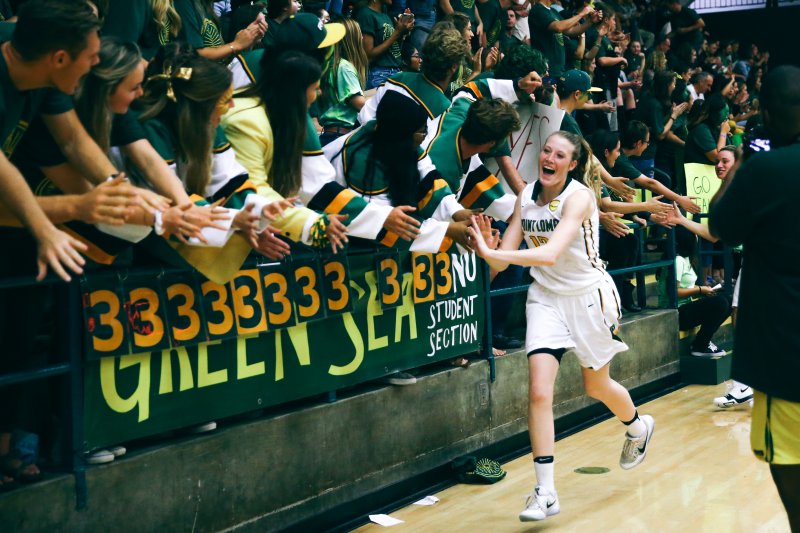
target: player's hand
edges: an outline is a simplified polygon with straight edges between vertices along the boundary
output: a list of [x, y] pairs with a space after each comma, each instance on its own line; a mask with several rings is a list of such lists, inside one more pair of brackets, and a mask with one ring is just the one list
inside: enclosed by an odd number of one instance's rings
[[500, 243], [500, 231], [492, 227], [492, 218], [485, 215], [477, 215], [473, 217], [471, 222], [477, 222], [477, 226], [480, 227], [482, 236], [488, 248], [496, 250]]
[[491, 253], [491, 251], [484, 239], [480, 226], [477, 220], [473, 220], [471, 226], [469, 227], [470, 239], [472, 244], [472, 248], [479, 257], [486, 259]]

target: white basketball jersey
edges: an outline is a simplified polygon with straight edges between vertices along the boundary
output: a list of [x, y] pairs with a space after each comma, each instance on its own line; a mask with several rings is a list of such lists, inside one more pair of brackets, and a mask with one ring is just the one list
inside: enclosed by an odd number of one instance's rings
[[[596, 206], [589, 220], [584, 221], [579, 231], [565, 252], [561, 254], [553, 266], [531, 266], [531, 274], [535, 281], [543, 287], [556, 293], [569, 295], [582, 294], [594, 290], [605, 275], [605, 268], [599, 256], [599, 216]], [[535, 182], [524, 188], [520, 205], [522, 228], [527, 245], [531, 248], [539, 247], [549, 241], [562, 216], [562, 209], [567, 198], [578, 191], [592, 191], [576, 180], [570, 180], [563, 191], [547, 205], [539, 206], [533, 197]]]

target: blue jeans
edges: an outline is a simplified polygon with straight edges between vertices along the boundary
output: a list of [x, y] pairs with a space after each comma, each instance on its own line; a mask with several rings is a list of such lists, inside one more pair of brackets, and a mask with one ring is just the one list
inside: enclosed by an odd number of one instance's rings
[[390, 67], [370, 67], [366, 82], [366, 89], [368, 90], [383, 85], [389, 77], [400, 71], [398, 68]]
[[429, 13], [415, 13], [415, 26], [411, 33], [410, 38], [413, 45], [418, 51], [421, 51], [422, 47], [427, 39], [433, 26], [436, 22], [436, 11], [432, 11]]

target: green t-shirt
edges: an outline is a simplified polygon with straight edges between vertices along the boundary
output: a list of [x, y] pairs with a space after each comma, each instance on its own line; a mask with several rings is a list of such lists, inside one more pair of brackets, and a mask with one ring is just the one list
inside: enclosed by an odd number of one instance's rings
[[559, 130], [564, 131], [572, 133], [582, 137], [583, 136], [580, 127], [574, 117], [569, 113], [565, 111]]
[[551, 77], [559, 77], [565, 69], [565, 58], [564, 37], [563, 33], [550, 31], [547, 27], [552, 23], [562, 20], [561, 16], [556, 12], [540, 3], [536, 3], [530, 11], [528, 22], [531, 30], [531, 46], [541, 51], [547, 60]]
[[10, 41], [15, 27], [15, 23], [11, 22], [0, 22], [0, 42]]
[[639, 177], [642, 173], [634, 167], [629, 158], [625, 153], [621, 153], [617, 159], [611, 173], [615, 176], [623, 177], [630, 180], [633, 180]]
[[10, 77], [4, 56], [0, 53], [0, 148], [6, 156], [10, 159], [32, 121], [40, 114], [55, 115], [66, 112], [74, 108], [71, 97], [54, 89], [44, 88], [21, 91], [17, 90]]
[[635, 114], [636, 119], [647, 125], [650, 131], [650, 143], [647, 148], [640, 157], [640, 159], [655, 159], [657, 141], [658, 137], [664, 129], [665, 123], [665, 112], [661, 103], [652, 94], [645, 94], [641, 98]]
[[208, 47], [218, 47], [225, 44], [220, 31], [219, 27], [216, 22], [208, 13], [198, 9], [197, 5], [194, 0], [174, 0], [174, 6], [181, 18], [182, 23], [179, 38], [182, 41], [187, 43], [196, 49]]
[[[385, 41], [390, 38], [394, 31], [394, 25], [392, 20], [387, 14], [377, 12], [365, 6], [357, 12], [356, 20], [360, 26], [363, 34], [372, 36], [374, 48], [381, 45]], [[371, 67], [401, 68], [401, 51], [400, 40], [398, 39], [392, 43], [386, 51], [370, 63]]]
[[0, 0], [0, 21], [6, 20], [12, 16], [13, 12], [9, 3], [8, 0]]
[[[694, 24], [701, 18], [696, 11], [687, 7], [683, 7], [678, 13], [673, 13], [670, 19], [673, 32], [675, 32], [680, 28], [688, 27]], [[680, 45], [684, 43], [690, 44], [693, 48], [698, 49], [701, 47], [704, 39], [702, 29], [695, 29], [690, 32], [682, 34], [676, 32], [672, 40], [672, 48], [677, 50]]]
[[[477, 21], [475, 15], [475, 0], [449, 0], [450, 4], [454, 11], [463, 13], [469, 17], [471, 22], [473, 31], [477, 30], [476, 29]], [[480, 10], [480, 3], [479, 8]]]
[[507, 19], [506, 11], [502, 8], [498, 0], [489, 0], [486, 2], [477, 4], [479, 14], [483, 23], [483, 27], [487, 40], [487, 46], [491, 47], [499, 40]]
[[713, 164], [704, 154], [717, 148], [717, 139], [709, 126], [703, 123], [698, 125], [691, 129], [686, 140], [685, 151], [685, 162], [690, 163]]
[[[676, 280], [678, 284], [678, 288], [686, 289], [695, 286], [697, 279], [697, 275], [690, 262], [689, 258], [680, 256], [676, 256], [675, 260]], [[669, 304], [668, 291], [668, 280], [667, 269], [663, 269], [662, 274], [659, 279], [659, 307], [667, 307]], [[677, 299], [679, 306], [692, 301], [691, 297]]]
[[[358, 111], [353, 107], [347, 103], [348, 98], [358, 95], [363, 95], [361, 83], [355, 68], [349, 61], [342, 59], [338, 65], [335, 87], [336, 94], [332, 96], [331, 100], [335, 102], [320, 115], [319, 121], [322, 126], [335, 126], [352, 127], [356, 124], [358, 117]], [[328, 75], [333, 78], [333, 71]]]
[[102, 30], [103, 36], [114, 36], [123, 41], [136, 42], [140, 47], [145, 58], [150, 59], [155, 55], [159, 47], [171, 42], [169, 22], [162, 28], [155, 22], [152, 9], [151, 0], [130, 0], [120, 1], [116, 0], [109, 3]]

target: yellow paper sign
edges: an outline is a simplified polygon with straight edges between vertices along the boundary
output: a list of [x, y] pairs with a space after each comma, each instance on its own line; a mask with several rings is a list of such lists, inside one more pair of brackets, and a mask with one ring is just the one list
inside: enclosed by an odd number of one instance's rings
[[[683, 165], [685, 169], [686, 187], [687, 195], [691, 197], [696, 197], [695, 201], [701, 208], [701, 213], [708, 214], [711, 200], [721, 186], [722, 181], [717, 177], [714, 166], [710, 165], [693, 163]], [[707, 217], [700, 220], [703, 224], [707, 224]]]

